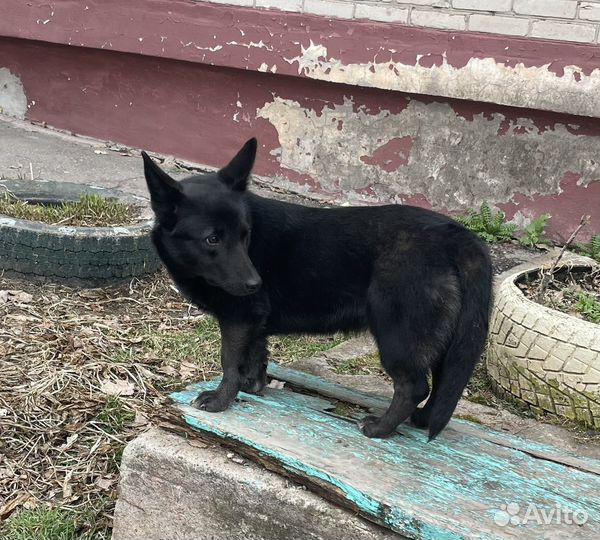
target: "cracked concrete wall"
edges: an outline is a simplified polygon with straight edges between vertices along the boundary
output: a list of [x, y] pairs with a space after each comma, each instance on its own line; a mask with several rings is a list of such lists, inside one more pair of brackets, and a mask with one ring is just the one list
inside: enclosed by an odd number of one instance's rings
[[[275, 97], [257, 110], [257, 117], [265, 119], [276, 129], [280, 146], [272, 152], [282, 168], [318, 180], [319, 190], [328, 193], [340, 193], [354, 201], [418, 202], [437, 209], [460, 211], [488, 201], [503, 209], [520, 224], [526, 223], [536, 212], [522, 208], [525, 199], [554, 198], [566, 189], [575, 188], [580, 198], [598, 198], [600, 179], [600, 138], [579, 135], [580, 125], [572, 124], [543, 125], [526, 116], [521, 117], [488, 111], [470, 114], [455, 111], [450, 103], [409, 99], [405, 107], [397, 113], [384, 110], [375, 112], [345, 96], [343, 104], [328, 104], [319, 111], [302, 105], [297, 101]], [[543, 199], [538, 213], [549, 211], [555, 214], [555, 227], [561, 227], [562, 213], [560, 206]]]
[[27, 100], [23, 86], [20, 80], [16, 75], [12, 74], [10, 70], [4, 67], [0, 67], [0, 114], [4, 114], [23, 119], [27, 111]]
[[[257, 116], [268, 120], [277, 130], [281, 147], [280, 163], [282, 167], [320, 179], [321, 188], [326, 191], [367, 191], [377, 199], [390, 200], [422, 194], [434, 206], [454, 210], [477, 205], [484, 201], [507, 202], [515, 191], [528, 195], [558, 193], [562, 179], [569, 171], [582, 170], [578, 185], [585, 186], [600, 177], [599, 141], [585, 137], [571, 137], [565, 126], [559, 125], [553, 130], [540, 130], [528, 118], [519, 118], [511, 126], [513, 133], [520, 132], [519, 136], [503, 134], [505, 118], [500, 114], [487, 118], [480, 114], [469, 120], [456, 114], [447, 103], [411, 101], [402, 112], [395, 114], [385, 110], [373, 115], [355, 103], [347, 97], [342, 105], [331, 105], [318, 112], [303, 107], [296, 101], [276, 98], [257, 111]], [[527, 179], [520, 173], [528, 170]]]

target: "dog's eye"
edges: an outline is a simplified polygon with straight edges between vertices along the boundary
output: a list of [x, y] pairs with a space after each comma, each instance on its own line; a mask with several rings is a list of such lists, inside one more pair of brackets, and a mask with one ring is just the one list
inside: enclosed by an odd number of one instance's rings
[[212, 246], [217, 245], [221, 242], [220, 241], [217, 235], [210, 235], [205, 239], [206, 243]]

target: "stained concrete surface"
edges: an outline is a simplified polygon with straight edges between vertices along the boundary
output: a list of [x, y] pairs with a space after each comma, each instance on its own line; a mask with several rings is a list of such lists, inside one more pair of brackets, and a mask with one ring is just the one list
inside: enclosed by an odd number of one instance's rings
[[[0, 182], [2, 178], [73, 182], [118, 189], [141, 196], [148, 197], [140, 149], [132, 149], [119, 144], [77, 135], [20, 120], [0, 114]], [[327, 201], [320, 202], [269, 187], [270, 179], [259, 177], [255, 177], [252, 190], [264, 196], [316, 206]], [[160, 156], [165, 159], [161, 166], [177, 179], [202, 171], [213, 170], [205, 166], [174, 159], [170, 156]]]
[[120, 494], [115, 513], [113, 540], [298, 540], [391, 540], [404, 538], [366, 521], [347, 510], [338, 507], [284, 478], [219, 447], [210, 446], [153, 428], [129, 444], [124, 452], [121, 470]]

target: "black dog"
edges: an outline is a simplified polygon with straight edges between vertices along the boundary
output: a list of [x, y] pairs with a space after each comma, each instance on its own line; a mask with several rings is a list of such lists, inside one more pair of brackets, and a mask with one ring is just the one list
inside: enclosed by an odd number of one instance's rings
[[[223, 378], [216, 391], [202, 392], [192, 404], [211, 413], [226, 410], [239, 391], [259, 393], [266, 384], [267, 335], [291, 333], [325, 333], [369, 328], [377, 342], [383, 367], [394, 381], [394, 394], [388, 410], [380, 417], [368, 416], [360, 425], [365, 436], [382, 438], [391, 434], [399, 424], [410, 417], [417, 426], [429, 428], [429, 438], [434, 438], [447, 424], [483, 350], [488, 328], [492, 270], [487, 248], [478, 237], [446, 216], [420, 208], [400, 205], [327, 209], [304, 207], [261, 197], [246, 190], [256, 153], [256, 139], [250, 139], [228, 165], [216, 173], [197, 175], [176, 183], [143, 152], [145, 174], [156, 219], [152, 237], [159, 254], [181, 292], [193, 303], [215, 315], [220, 326]], [[432, 370], [432, 392], [423, 409], [416, 406], [429, 395], [427, 375]]]

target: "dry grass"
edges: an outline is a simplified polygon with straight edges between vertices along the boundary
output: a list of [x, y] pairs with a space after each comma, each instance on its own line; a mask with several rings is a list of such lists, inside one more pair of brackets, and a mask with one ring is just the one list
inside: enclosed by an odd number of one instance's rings
[[[23, 281], [0, 279], [0, 539], [9, 537], [20, 523], [44, 523], [46, 505], [58, 509], [66, 530], [73, 531], [76, 538], [109, 538], [121, 454], [125, 444], [148, 426], [153, 415], [167, 407], [167, 393], [188, 381], [216, 377], [219, 372], [219, 333], [214, 321], [185, 302], [173, 288], [165, 275], [160, 275], [123, 286], [105, 289], [81, 290], [51, 284], [35, 285]], [[275, 342], [277, 357], [296, 356], [331, 347], [340, 340], [306, 338]], [[36, 528], [29, 536], [44, 537]], [[2, 524], [12, 513], [14, 519]]]

